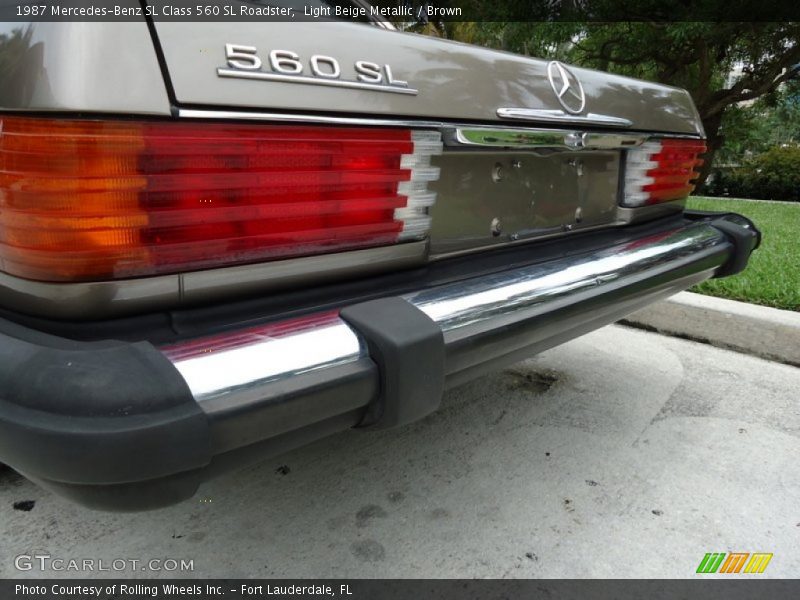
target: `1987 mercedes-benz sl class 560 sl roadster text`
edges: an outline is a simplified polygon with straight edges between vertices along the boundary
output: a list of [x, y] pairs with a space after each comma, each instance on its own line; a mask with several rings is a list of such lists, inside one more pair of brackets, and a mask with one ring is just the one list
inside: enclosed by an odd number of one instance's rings
[[146, 509], [189, 499], [204, 480], [237, 466], [349, 428], [372, 430], [410, 423], [436, 410], [445, 389], [590, 331], [710, 277], [728, 276], [744, 268], [760, 237], [755, 225], [739, 215], [684, 211], [705, 150], [703, 129], [686, 91], [623, 77], [402, 32], [380, 22], [177, 22], [142, 17], [138, 22], [0, 23], [0, 448], [0, 459], [34, 481], [88, 506], [121, 510]]

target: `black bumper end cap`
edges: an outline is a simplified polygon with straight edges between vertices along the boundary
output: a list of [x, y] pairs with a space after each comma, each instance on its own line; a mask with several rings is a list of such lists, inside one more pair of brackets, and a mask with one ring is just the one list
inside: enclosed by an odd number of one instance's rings
[[208, 420], [178, 372], [160, 352], [148, 343], [101, 342], [95, 343], [79, 342], [24, 332], [10, 324], [0, 322], [0, 459], [34, 480], [72, 485], [76, 490], [116, 484], [132, 484], [201, 468], [211, 461], [211, 438]]
[[435, 411], [439, 406], [444, 389], [445, 357], [444, 337], [441, 329], [431, 318], [418, 308], [399, 297], [392, 297], [357, 304], [344, 308], [339, 316], [358, 332], [366, 341], [371, 359], [377, 364], [380, 375], [380, 391], [377, 399], [369, 405], [358, 428], [385, 429], [414, 422]]
[[734, 251], [730, 259], [715, 272], [714, 279], [734, 275], [744, 270], [748, 264], [751, 253], [761, 244], [761, 232], [751, 223], [749, 227], [722, 219], [712, 222], [713, 226], [727, 236], [734, 245]]
[[734, 252], [727, 262], [718, 268], [712, 278], [720, 278], [734, 275], [744, 270], [748, 263], [751, 253], [761, 245], [762, 233], [751, 220], [737, 213], [696, 210], [686, 210], [683, 216], [694, 221], [704, 221], [725, 235], [734, 247]]

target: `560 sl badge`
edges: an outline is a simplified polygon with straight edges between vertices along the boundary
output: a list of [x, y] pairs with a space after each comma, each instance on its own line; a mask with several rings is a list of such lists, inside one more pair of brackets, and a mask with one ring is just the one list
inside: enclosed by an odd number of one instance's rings
[[218, 77], [249, 79], [329, 86], [413, 95], [418, 95], [418, 90], [410, 87], [406, 81], [395, 79], [391, 67], [387, 64], [380, 64], [363, 60], [356, 60], [353, 66], [355, 80], [342, 78], [342, 71], [339, 61], [333, 57], [319, 54], [312, 55], [306, 63], [297, 53], [288, 50], [276, 49], [269, 52], [267, 69], [258, 53], [258, 49], [253, 46], [234, 44], [225, 44], [227, 67], [217, 69]]

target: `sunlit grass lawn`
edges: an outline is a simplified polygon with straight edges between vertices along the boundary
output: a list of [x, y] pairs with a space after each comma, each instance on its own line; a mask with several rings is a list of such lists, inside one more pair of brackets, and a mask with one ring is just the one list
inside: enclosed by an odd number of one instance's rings
[[783, 202], [779, 203], [705, 197], [689, 198], [687, 207], [700, 210], [727, 211], [739, 213], [751, 219], [763, 233], [762, 245], [754, 252], [747, 268], [741, 273], [730, 277], [706, 281], [693, 288], [694, 292], [791, 310], [800, 311], [800, 203]]

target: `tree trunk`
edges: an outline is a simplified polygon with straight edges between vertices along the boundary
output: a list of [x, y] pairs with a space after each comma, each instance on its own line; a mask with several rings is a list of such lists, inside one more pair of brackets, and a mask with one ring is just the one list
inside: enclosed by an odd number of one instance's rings
[[700, 188], [705, 182], [711, 172], [715, 154], [724, 142], [724, 137], [720, 132], [722, 114], [718, 114], [707, 117], [703, 117], [701, 112], [701, 116], [707, 139], [707, 145], [708, 149], [705, 158], [704, 163], [701, 168], [700, 173], [696, 181], [696, 188]]

